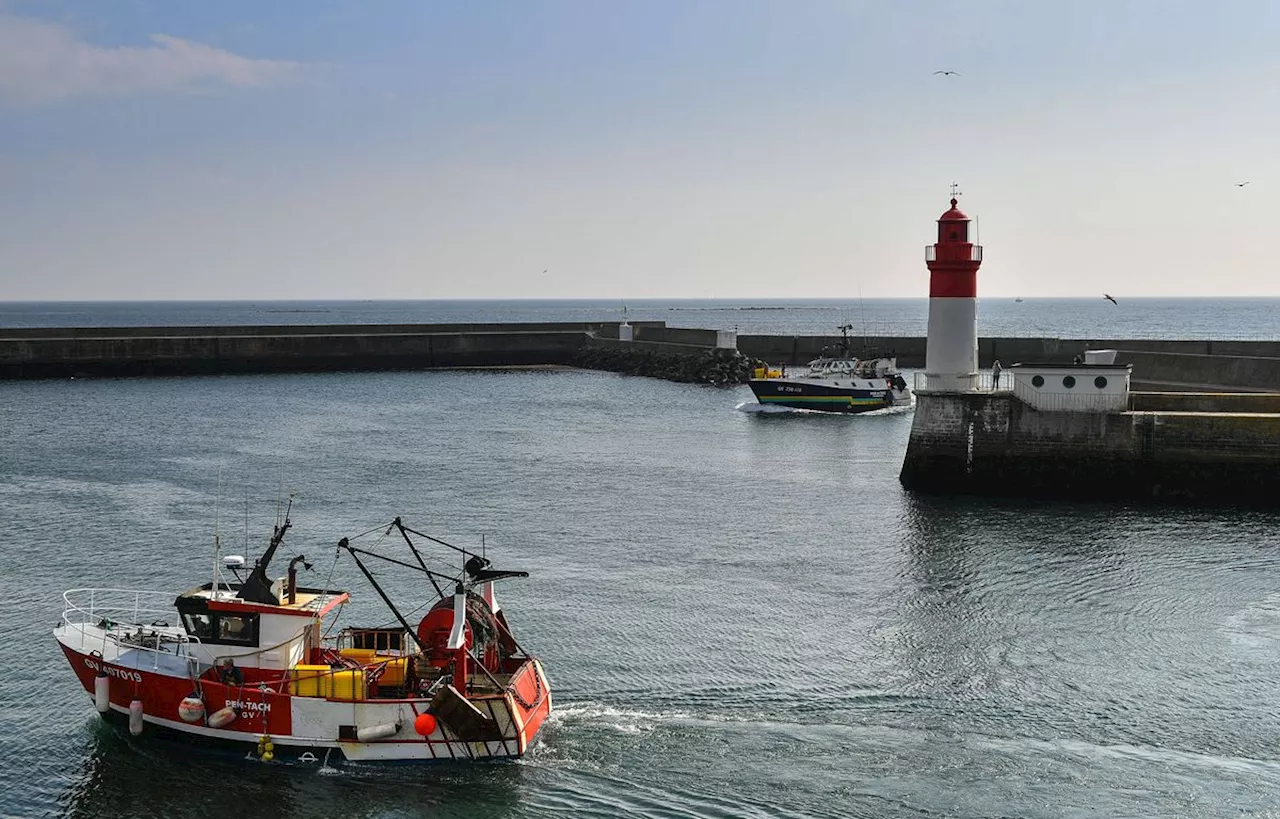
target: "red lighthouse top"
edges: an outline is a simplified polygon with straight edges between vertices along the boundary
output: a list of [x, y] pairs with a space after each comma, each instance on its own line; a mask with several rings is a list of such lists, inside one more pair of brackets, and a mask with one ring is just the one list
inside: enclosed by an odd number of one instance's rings
[[951, 208], [947, 211], [939, 218], [938, 222], [953, 221], [969, 221], [969, 218], [961, 211], [957, 207], [958, 203], [956, 198], [953, 197], [950, 201]]
[[976, 274], [982, 260], [982, 247], [971, 242], [969, 235], [970, 218], [958, 209], [957, 192], [954, 184], [949, 208], [938, 220], [937, 242], [926, 247], [926, 263], [931, 273], [930, 294], [931, 298], [976, 298]]

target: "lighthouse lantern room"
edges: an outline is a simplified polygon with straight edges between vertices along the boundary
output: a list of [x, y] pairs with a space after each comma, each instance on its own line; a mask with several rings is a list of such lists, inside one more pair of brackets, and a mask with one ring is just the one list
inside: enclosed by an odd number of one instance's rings
[[982, 260], [982, 247], [969, 241], [970, 220], [957, 206], [958, 191], [953, 183], [949, 210], [938, 219], [937, 242], [926, 247], [926, 263], [930, 273], [930, 294], [925, 371], [928, 390], [965, 391], [975, 389], [978, 383], [978, 365], [976, 319], [976, 275]]

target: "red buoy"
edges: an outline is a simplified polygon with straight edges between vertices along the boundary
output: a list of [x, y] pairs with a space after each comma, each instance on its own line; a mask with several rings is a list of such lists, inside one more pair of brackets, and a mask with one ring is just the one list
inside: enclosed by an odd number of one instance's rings
[[422, 713], [415, 718], [414, 725], [415, 732], [424, 737], [429, 736], [435, 732], [437, 725], [437, 720], [431, 713]]

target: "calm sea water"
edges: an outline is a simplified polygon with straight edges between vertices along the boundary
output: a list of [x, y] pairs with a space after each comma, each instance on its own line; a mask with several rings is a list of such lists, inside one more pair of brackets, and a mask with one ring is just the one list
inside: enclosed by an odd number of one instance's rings
[[[849, 417], [740, 411], [750, 392], [577, 371], [328, 374], [0, 383], [0, 560], [4, 561], [0, 652], [0, 813], [5, 816], [132, 817], [615, 817], [1201, 817], [1277, 815], [1280, 789], [1280, 517], [1204, 510], [911, 498], [897, 483], [911, 412]], [[264, 544], [281, 484], [296, 497], [289, 547], [330, 571], [336, 540], [401, 515], [415, 527], [474, 545], [483, 537], [497, 564], [532, 572], [500, 590], [520, 641], [543, 658], [555, 689], [557, 712], [529, 757], [515, 764], [316, 770], [182, 750], [103, 727], [51, 638], [65, 588], [93, 585], [178, 591], [205, 580], [215, 525], [227, 540], [243, 543], [247, 507], [250, 556]], [[349, 562], [332, 569], [357, 599], [345, 622], [375, 624], [390, 619]], [[396, 594], [418, 603], [426, 590], [390, 575]]]
[[[621, 302], [594, 300], [526, 301], [466, 300], [460, 301], [220, 302], [0, 302], [0, 327], [223, 325], [617, 321], [623, 315]], [[978, 332], [984, 336], [1108, 339], [1115, 338], [1274, 339], [1280, 336], [1280, 299], [1123, 299], [1117, 306], [1101, 299], [980, 299]], [[633, 320], [664, 320], [669, 326], [739, 330], [742, 334], [835, 335], [838, 325], [852, 324], [854, 334], [912, 336], [926, 335], [927, 299], [809, 300], [721, 300], [628, 301], [625, 314]]]

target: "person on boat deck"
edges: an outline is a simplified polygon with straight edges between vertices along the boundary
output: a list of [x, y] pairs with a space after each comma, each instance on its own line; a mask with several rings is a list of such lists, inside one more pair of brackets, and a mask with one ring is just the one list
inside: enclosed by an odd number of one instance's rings
[[219, 681], [224, 684], [240, 686], [244, 684], [243, 672], [236, 666], [233, 659], [228, 657], [223, 660], [219, 673]]
[[1002, 369], [1000, 362], [997, 358], [993, 363], [992, 367], [993, 385], [993, 389], [999, 389], [999, 381]]

